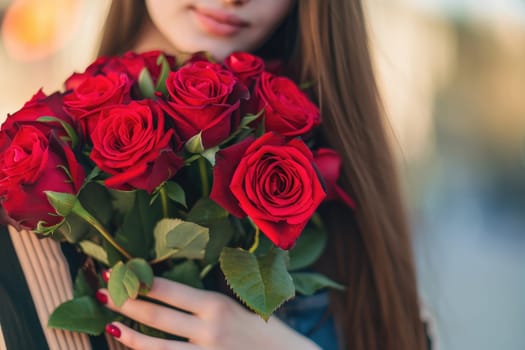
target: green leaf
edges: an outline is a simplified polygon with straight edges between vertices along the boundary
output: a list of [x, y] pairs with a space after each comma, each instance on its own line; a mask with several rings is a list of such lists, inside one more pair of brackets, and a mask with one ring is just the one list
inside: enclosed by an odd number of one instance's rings
[[139, 76], [138, 80], [139, 88], [144, 98], [148, 98], [153, 99], [155, 96], [155, 89], [153, 81], [151, 77], [150, 73], [147, 68], [143, 68], [140, 73]]
[[89, 284], [82, 269], [78, 269], [77, 275], [75, 279], [74, 288], [74, 298], [79, 298], [85, 296], [89, 296], [93, 297], [95, 293]]
[[216, 153], [221, 149], [217, 146], [204, 150], [201, 154], [202, 156], [203, 157], [208, 160], [211, 165], [214, 166], [215, 166], [215, 159]]
[[160, 54], [157, 59], [157, 65], [161, 67], [161, 69], [157, 83], [156, 87], [156, 91], [160, 91], [162, 94], [167, 95], [167, 92], [166, 81], [170, 71], [170, 68], [169, 63], [166, 58], [163, 54]]
[[156, 223], [162, 216], [162, 210], [150, 206], [150, 196], [144, 191], [136, 191], [134, 205], [130, 212], [124, 217], [124, 221], [117, 231], [115, 239], [123, 248], [133, 256], [148, 259], [153, 247], [153, 237], [151, 233]]
[[130, 269], [126, 266], [126, 270], [122, 279], [122, 283], [124, 286], [129, 297], [134, 299], [138, 297], [140, 287], [140, 283], [139, 279], [135, 273]]
[[52, 206], [60, 216], [65, 217], [70, 214], [77, 200], [76, 196], [68, 193], [63, 193], [51, 191], [43, 191], [46, 195], [48, 200]]
[[87, 255], [92, 257], [98, 261], [106, 265], [106, 266], [110, 266], [107, 253], [103, 247], [91, 241], [87, 240], [79, 242], [79, 245], [83, 252]]
[[265, 117], [264, 115], [255, 132], [256, 139], [262, 136], [266, 132], [265, 127]]
[[60, 124], [68, 136], [71, 141], [71, 148], [75, 148], [78, 143], [79, 138], [74, 128], [68, 123], [67, 122], [56, 117], [50, 116], [42, 116], [37, 119], [37, 121], [42, 122], [56, 122]]
[[76, 243], [88, 236], [90, 232], [93, 232], [91, 226], [83, 219], [75, 215], [69, 215], [62, 223], [57, 229], [55, 233], [59, 234], [64, 239], [70, 243]]
[[154, 230], [155, 244], [156, 260], [164, 260], [170, 258], [204, 259], [206, 245], [209, 240], [209, 229], [192, 222], [188, 222], [177, 219], [161, 219], [158, 223]]
[[321, 274], [317, 273], [300, 272], [291, 273], [295, 287], [296, 291], [304, 295], [312, 295], [317, 291], [324, 288], [333, 288], [339, 290], [343, 290], [346, 288], [344, 286], [336, 282]]
[[173, 257], [184, 257], [190, 259], [204, 259], [205, 249], [209, 240], [209, 228], [201, 226], [192, 222], [183, 221], [178, 225], [167, 233], [166, 240], [167, 247], [178, 251]]
[[220, 259], [220, 265], [228, 284], [234, 292], [247, 306], [258, 314], [266, 321], [274, 311], [286, 301], [293, 297], [295, 292], [293, 281], [286, 268], [286, 264], [287, 256], [286, 252], [280, 249], [272, 249], [266, 256], [258, 257], [246, 251], [239, 248], [232, 248], [226, 247], [221, 254]]
[[199, 154], [193, 154], [193, 155], [185, 159], [185, 164], [186, 166], [190, 165], [195, 161], [201, 158], [201, 155]]
[[204, 197], [197, 201], [193, 207], [188, 214], [186, 220], [201, 224], [211, 223], [210, 222], [228, 217], [228, 212], [211, 199]]
[[[51, 226], [46, 226], [48, 222], [42, 221], [37, 222], [37, 226], [34, 231], [39, 234], [43, 235], [44, 236], [48, 236], [53, 234], [55, 239], [59, 239], [60, 240], [61, 235], [58, 231], [60, 227], [64, 224], [65, 220], [62, 220], [62, 221], [55, 225]], [[55, 231], [59, 235], [54, 235]]]
[[218, 260], [221, 252], [224, 247], [232, 240], [235, 230], [234, 226], [233, 226], [228, 217], [225, 218], [211, 221], [204, 225], [209, 228], [209, 234], [210, 238], [208, 243], [206, 247], [205, 258], [206, 263], [211, 264], [215, 264]]
[[264, 114], [264, 108], [263, 108], [256, 114], [248, 114], [243, 117], [240, 123], [240, 127], [243, 128], [249, 127], [250, 124], [259, 118]]
[[107, 323], [111, 322], [113, 318], [110, 313], [105, 310], [100, 304], [91, 297], [87, 296], [83, 296], [63, 303], [56, 308], [50, 316], [48, 323], [48, 327], [86, 333], [92, 335], [98, 335], [102, 334]]
[[78, 199], [84, 208], [104, 226], [107, 226], [110, 222], [113, 215], [113, 208], [111, 202], [111, 197], [107, 188], [97, 183], [92, 182], [86, 184], [79, 194]]
[[204, 289], [204, 286], [200, 278], [200, 272], [198, 267], [195, 261], [191, 260], [188, 260], [176, 265], [169, 270], [163, 273], [163, 277], [181, 283], [188, 285], [195, 288]]
[[144, 259], [134, 258], [126, 263], [129, 270], [133, 271], [138, 278], [140, 285], [140, 294], [146, 294], [151, 289], [153, 282], [154, 274], [153, 276], [153, 271], [151, 267]]
[[289, 270], [292, 271], [308, 267], [316, 261], [321, 255], [324, 250], [326, 243], [326, 235], [324, 231], [315, 229], [308, 226], [303, 232], [297, 241], [295, 247], [289, 251], [290, 259]]
[[202, 134], [201, 132], [193, 136], [186, 142], [185, 147], [188, 152], [193, 153], [201, 153], [205, 150], [204, 146], [202, 142]]
[[170, 181], [166, 182], [165, 187], [168, 197], [173, 201], [184, 206], [186, 208], [187, 208], [186, 197], [184, 190], [180, 185], [174, 182]]
[[92, 181], [99, 175], [102, 173], [101, 169], [95, 166], [91, 171], [86, 177], [85, 180], [84, 185], [86, 185]]
[[113, 301], [117, 307], [122, 306], [124, 302], [128, 299], [128, 293], [126, 288], [123, 282], [125, 276], [128, 269], [122, 262], [118, 262], [112, 269], [108, 283], [108, 291]]
[[108, 189], [114, 209], [122, 216], [124, 216], [130, 212], [133, 207], [135, 202], [135, 198], [137, 191], [124, 191], [112, 189]]

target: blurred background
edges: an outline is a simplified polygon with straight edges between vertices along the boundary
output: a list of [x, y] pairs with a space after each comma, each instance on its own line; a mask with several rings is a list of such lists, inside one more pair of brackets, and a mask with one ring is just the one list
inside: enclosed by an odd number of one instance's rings
[[[367, 0], [367, 6], [377, 71], [398, 154], [413, 224], [421, 297], [434, 321], [433, 327], [440, 350], [521, 350], [525, 349], [525, 146], [525, 0]], [[17, 110], [42, 86], [47, 94], [61, 88], [61, 82], [74, 71], [81, 71], [93, 58], [109, 0], [0, 0], [0, 119]]]

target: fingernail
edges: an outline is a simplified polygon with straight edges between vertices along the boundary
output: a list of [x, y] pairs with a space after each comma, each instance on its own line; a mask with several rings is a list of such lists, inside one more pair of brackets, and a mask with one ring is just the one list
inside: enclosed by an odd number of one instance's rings
[[95, 296], [98, 301], [102, 304], [107, 304], [108, 300], [108, 299], [107, 295], [99, 291], [96, 291]]
[[116, 338], [120, 338], [121, 334], [121, 330], [119, 328], [112, 324], [107, 324], [105, 328], [105, 331], [112, 336]]
[[101, 274], [104, 281], [107, 283], [109, 279], [110, 275], [110, 271], [108, 270], [103, 270]]

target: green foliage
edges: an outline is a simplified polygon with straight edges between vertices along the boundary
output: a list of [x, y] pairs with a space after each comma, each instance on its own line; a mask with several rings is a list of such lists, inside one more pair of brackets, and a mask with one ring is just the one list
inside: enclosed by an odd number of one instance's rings
[[119, 261], [112, 269], [108, 283], [108, 291], [114, 303], [119, 307], [129, 298], [136, 298], [139, 293], [144, 294], [150, 289], [153, 281], [153, 271], [147, 262], [142, 259], [132, 259], [125, 264]]
[[201, 154], [201, 156], [207, 160], [213, 166], [215, 166], [215, 159], [216, 153], [221, 149], [217, 146], [204, 150]]
[[216, 220], [227, 218], [229, 214], [227, 211], [212, 200], [206, 197], [205, 197], [198, 200], [188, 214], [186, 219], [193, 222], [204, 225], [208, 223], [212, 222]]
[[81, 269], [79, 269], [75, 280], [74, 289], [74, 298], [79, 298], [85, 296], [89, 296], [93, 297], [95, 295], [94, 291], [89, 284], [86, 278], [84, 271]]
[[251, 309], [261, 316], [266, 321], [274, 311], [287, 300], [293, 297], [295, 293], [293, 281], [286, 268], [287, 262], [287, 252], [277, 248], [270, 250], [267, 255], [258, 257], [240, 248], [231, 248], [227, 247], [223, 249], [220, 258], [220, 265], [223, 272], [229, 285], [237, 296]]
[[165, 186], [166, 192], [169, 198], [176, 203], [180, 204], [186, 208], [187, 208], [186, 196], [183, 188], [178, 184], [174, 182], [170, 181], [169, 181], [163, 186]]
[[145, 294], [151, 289], [153, 282], [153, 278], [154, 278], [151, 267], [145, 260], [136, 258], [129, 261], [126, 264], [129, 270], [133, 272], [138, 278], [141, 283], [139, 290], [139, 294]]
[[204, 146], [202, 142], [202, 133], [198, 133], [192, 137], [186, 142], [185, 147], [188, 152], [193, 153], [201, 153], [205, 150]]
[[63, 193], [51, 191], [44, 191], [50, 204], [56, 211], [59, 215], [63, 217], [67, 217], [72, 211], [74, 206], [77, 201], [76, 196], [68, 193]]
[[326, 235], [324, 231], [311, 227], [307, 227], [303, 232], [297, 241], [295, 247], [289, 252], [290, 258], [289, 270], [292, 271], [305, 268], [313, 264], [321, 255], [325, 248], [326, 242]]
[[82, 297], [73, 299], [58, 306], [51, 315], [48, 321], [48, 327], [68, 330], [70, 331], [83, 332], [92, 335], [99, 335], [103, 333], [106, 324], [114, 320], [111, 313], [103, 308], [93, 297], [87, 296]]
[[324, 288], [333, 288], [339, 290], [343, 290], [346, 288], [344, 286], [334, 281], [323, 275], [316, 273], [300, 272], [291, 273], [295, 287], [296, 291], [304, 295], [312, 295], [317, 291]]
[[150, 255], [153, 245], [153, 239], [152, 232], [156, 222], [160, 219], [162, 213], [160, 209], [155, 210], [149, 205], [150, 200], [149, 195], [144, 191], [135, 191], [134, 204], [132, 208], [125, 216], [122, 224], [117, 231], [115, 239], [123, 248], [133, 256], [148, 259]]
[[200, 278], [200, 272], [196, 262], [192, 260], [187, 260], [179, 264], [177, 264], [169, 270], [163, 273], [163, 277], [181, 283], [197, 288], [203, 289], [204, 287], [202, 282]]
[[162, 54], [158, 56], [157, 61], [156, 60], [157, 65], [161, 67], [161, 71], [156, 85], [155, 90], [160, 92], [164, 95], [167, 95], [167, 92], [166, 81], [170, 71], [170, 67], [166, 57]]
[[224, 218], [211, 221], [205, 224], [209, 229], [209, 236], [210, 238], [206, 248], [205, 257], [204, 259], [206, 263], [211, 264], [215, 264], [218, 260], [221, 252], [224, 247], [231, 241], [234, 234], [235, 229], [228, 217]]
[[50, 116], [42, 116], [37, 119], [37, 121], [46, 123], [47, 122], [56, 122], [60, 124], [66, 133], [67, 135], [66, 139], [63, 141], [70, 141], [71, 143], [71, 147], [74, 148], [77, 146], [79, 138], [75, 130], [70, 124], [63, 120], [56, 117]]
[[89, 240], [85, 240], [78, 243], [83, 252], [84, 253], [89, 256], [93, 257], [93, 258], [107, 266], [111, 266], [108, 258], [108, 254], [105, 249], [101, 246]]
[[162, 219], [157, 224], [154, 230], [155, 244], [155, 262], [173, 258], [203, 259], [206, 246], [209, 240], [209, 229], [192, 222], [186, 222], [179, 219]]
[[150, 73], [146, 67], [144, 67], [141, 71], [139, 75], [138, 82], [139, 88], [143, 97], [146, 98], [154, 99], [155, 95], [155, 87], [152, 79]]

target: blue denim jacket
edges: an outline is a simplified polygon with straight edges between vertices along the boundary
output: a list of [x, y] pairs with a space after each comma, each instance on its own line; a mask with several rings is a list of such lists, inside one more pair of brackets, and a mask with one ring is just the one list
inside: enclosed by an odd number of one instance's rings
[[298, 296], [288, 302], [275, 313], [277, 317], [299, 333], [309, 338], [320, 346], [324, 350], [338, 350], [338, 345], [334, 321], [332, 316], [329, 312], [328, 307], [329, 301], [327, 292], [322, 292], [312, 296]]

